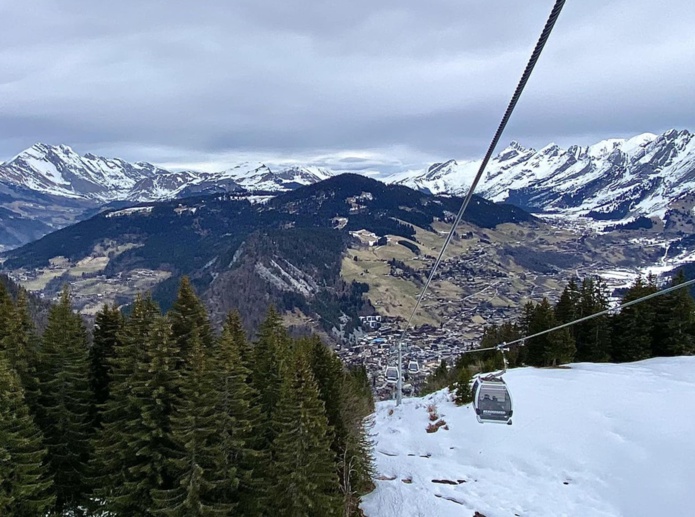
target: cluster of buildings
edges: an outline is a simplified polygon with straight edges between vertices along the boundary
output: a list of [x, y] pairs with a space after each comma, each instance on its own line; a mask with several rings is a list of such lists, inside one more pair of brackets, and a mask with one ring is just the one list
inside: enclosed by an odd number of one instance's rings
[[[376, 315], [363, 318], [363, 328], [368, 331], [360, 339], [353, 343], [345, 343], [337, 347], [336, 352], [347, 366], [357, 365], [366, 367], [375, 395], [380, 399], [388, 399], [394, 396], [397, 381], [398, 343], [402, 333], [402, 318], [390, 318]], [[453, 364], [462, 351], [472, 348], [476, 343], [464, 339], [461, 332], [448, 328], [423, 325], [410, 331], [401, 344], [403, 386], [405, 394], [417, 394], [425, 379], [445, 360], [449, 365]], [[373, 329], [371, 325], [379, 325]]]

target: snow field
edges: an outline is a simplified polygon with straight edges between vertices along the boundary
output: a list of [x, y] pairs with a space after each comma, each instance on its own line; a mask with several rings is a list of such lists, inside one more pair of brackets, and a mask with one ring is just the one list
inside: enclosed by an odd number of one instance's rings
[[[695, 357], [652, 359], [632, 364], [572, 364], [570, 369], [515, 369], [504, 375], [514, 398], [514, 425], [478, 424], [471, 406], [456, 407], [450, 400], [447, 389], [423, 398], [405, 399], [399, 408], [391, 401], [378, 403], [371, 429], [377, 475], [376, 490], [363, 498], [362, 508], [368, 517], [423, 516], [473, 516], [476, 510], [487, 517], [518, 516], [636, 517], [662, 515], [693, 516], [691, 497], [695, 484]], [[431, 404], [449, 428], [427, 434]]]

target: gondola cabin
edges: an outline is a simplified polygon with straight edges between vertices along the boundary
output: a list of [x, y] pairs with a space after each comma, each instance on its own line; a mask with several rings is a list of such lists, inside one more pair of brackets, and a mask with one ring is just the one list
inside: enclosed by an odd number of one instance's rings
[[420, 371], [418, 361], [414, 361], [410, 360], [408, 364], [407, 370], [409, 374], [416, 374]]
[[394, 366], [390, 366], [386, 368], [385, 374], [386, 382], [395, 384], [398, 380], [398, 368]]
[[489, 376], [476, 378], [472, 388], [474, 397], [473, 402], [477, 420], [481, 423], [499, 423], [511, 425], [513, 410], [511, 395], [504, 380], [500, 377], [495, 377]]

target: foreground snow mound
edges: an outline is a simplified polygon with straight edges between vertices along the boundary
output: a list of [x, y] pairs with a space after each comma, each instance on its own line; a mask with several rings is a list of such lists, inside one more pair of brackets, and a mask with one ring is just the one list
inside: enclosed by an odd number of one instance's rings
[[[552, 517], [567, 516], [693, 516], [692, 497], [695, 486], [695, 357], [653, 359], [621, 365], [580, 363], [559, 369], [515, 369], [504, 375], [514, 398], [514, 425], [478, 424], [471, 406], [455, 407], [446, 390], [421, 398], [406, 399], [399, 408], [391, 401], [379, 403], [371, 430], [377, 474], [376, 489], [363, 498], [362, 508], [368, 517], [443, 516], [472, 517], [476, 511], [487, 517], [516, 516]], [[428, 425], [439, 422], [438, 431], [427, 433]]]

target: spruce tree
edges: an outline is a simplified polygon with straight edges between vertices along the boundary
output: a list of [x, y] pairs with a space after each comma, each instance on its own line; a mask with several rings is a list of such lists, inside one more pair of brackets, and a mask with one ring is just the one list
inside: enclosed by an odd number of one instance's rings
[[567, 323], [578, 318], [580, 313], [580, 307], [579, 309], [581, 294], [578, 286], [576, 277], [572, 277], [563, 291], [555, 307], [555, 317], [559, 323]]
[[[652, 341], [656, 315], [655, 304], [651, 301], [647, 301], [638, 304], [623, 308], [613, 319], [612, 359], [617, 362], [637, 361], [649, 358], [652, 352]], [[646, 282], [639, 276], [622, 298], [622, 304], [626, 303], [650, 294], [657, 292], [657, 288], [652, 277], [648, 278]]]
[[138, 295], [129, 316], [122, 325], [115, 340], [112, 356], [106, 358], [109, 379], [107, 400], [100, 409], [100, 426], [94, 439], [94, 451], [90, 465], [90, 484], [94, 492], [94, 500], [112, 504], [114, 495], [122, 486], [129, 468], [138, 463], [138, 458], [129, 447], [130, 436], [128, 432], [129, 427], [140, 420], [140, 411], [131, 397], [131, 389], [138, 364], [146, 364], [146, 344], [147, 338], [157, 317], [161, 316], [158, 308], [150, 298], [144, 298]]
[[[533, 366], [552, 366], [572, 361], [575, 353], [574, 341], [568, 330], [565, 328], [527, 340], [527, 361]], [[529, 334], [532, 335], [552, 328], [558, 325], [554, 315], [554, 311], [545, 297], [535, 308], [529, 324]]]
[[[554, 320], [551, 308], [544, 298], [545, 304], [532, 305], [526, 304], [524, 308], [527, 328], [525, 335], [533, 335], [552, 328]], [[545, 352], [549, 347], [548, 334], [532, 338], [526, 340], [527, 358], [527, 363], [532, 366], [545, 366]]]
[[233, 310], [226, 317], [223, 327], [223, 331], [227, 333], [229, 341], [235, 343], [235, 347], [239, 353], [241, 362], [244, 367], [249, 370], [249, 375], [251, 375], [252, 367], [254, 359], [254, 351], [246, 336], [240, 314], [237, 310]]
[[8, 319], [4, 337], [0, 341], [0, 349], [4, 349], [11, 366], [19, 376], [23, 387], [27, 403], [32, 414], [36, 414], [36, 409], [38, 393], [38, 380], [36, 376], [36, 371], [38, 347], [38, 338], [28, 311], [28, 302], [26, 292], [20, 288], [15, 307], [7, 307], [2, 310], [8, 310]]
[[234, 312], [229, 314], [226, 320], [214, 354], [215, 395], [218, 432], [214, 446], [219, 448], [224, 458], [223, 470], [226, 481], [216, 492], [216, 501], [235, 503], [235, 512], [241, 515], [261, 515], [268, 502], [272, 481], [270, 477], [272, 470], [263, 433], [265, 426], [259, 403], [259, 394], [252, 385], [251, 366], [251, 350], [245, 336], [238, 313]]
[[[654, 306], [657, 313], [654, 323], [652, 342], [652, 356], [673, 356], [691, 354], [695, 352], [695, 302], [687, 289], [679, 289], [656, 299]], [[683, 270], [680, 270], [672, 280], [671, 287], [684, 283], [686, 279]]]
[[524, 304], [522, 311], [522, 314], [518, 322], [518, 327], [523, 335], [527, 336], [531, 334], [530, 330], [536, 307], [536, 305], [531, 301], [529, 301]]
[[48, 452], [48, 463], [54, 479], [56, 494], [56, 508], [60, 511], [70, 509], [75, 513], [84, 502], [87, 464], [89, 458], [91, 425], [90, 414], [93, 402], [87, 379], [88, 365], [87, 334], [80, 316], [72, 312], [69, 293], [66, 287], [62, 292], [59, 302], [51, 307], [44, 335], [38, 370], [39, 385], [38, 414], [40, 427], [43, 432]]
[[102, 427], [97, 438], [92, 471], [94, 475], [94, 498], [101, 503], [99, 510], [117, 515], [151, 515], [152, 501], [150, 491], [168, 486], [170, 480], [165, 471], [166, 458], [171, 456], [173, 447], [170, 438], [170, 417], [174, 398], [177, 394], [179, 373], [175, 369], [179, 360], [171, 334], [171, 327], [151, 299], [137, 297], [131, 315], [126, 318], [112, 362], [113, 366], [109, 397], [102, 415]]
[[283, 375], [286, 368], [286, 361], [289, 351], [290, 341], [279, 314], [271, 307], [265, 320], [260, 327], [257, 340], [255, 344], [252, 377], [253, 385], [259, 394], [259, 404], [265, 423], [265, 428], [262, 433], [266, 441], [265, 446], [269, 447], [275, 436], [275, 431], [271, 423], [274, 418], [274, 413], [280, 398], [280, 393]]
[[312, 336], [304, 341], [301, 346], [306, 348], [310, 363], [310, 367], [319, 391], [319, 396], [324, 405], [329, 426], [332, 432], [333, 438], [332, 448], [337, 456], [344, 450], [347, 434], [347, 430], [341, 418], [341, 410], [344, 375], [343, 365], [339, 358], [316, 336]]
[[24, 399], [24, 393], [19, 378], [11, 368], [4, 355], [0, 351], [0, 515], [19, 517], [29, 517], [46, 515], [55, 502], [52, 480], [44, 463], [46, 451], [42, 443], [43, 437], [32, 419]]
[[342, 360], [316, 336], [311, 336], [300, 343], [299, 348], [305, 351], [310, 360], [311, 372], [316, 381], [320, 398], [324, 405], [330, 430], [333, 437], [331, 447], [334, 452], [340, 486], [344, 499], [343, 507], [347, 515], [351, 515], [358, 510], [358, 494], [371, 488], [370, 448], [363, 425], [363, 420], [371, 411], [371, 391], [367, 383], [367, 391], [345, 371]]
[[0, 350], [2, 347], [2, 341], [6, 335], [11, 321], [14, 315], [14, 307], [12, 299], [6, 288], [4, 283], [0, 282]]
[[[610, 350], [611, 330], [609, 316], [603, 315], [575, 325], [573, 334], [576, 342], [576, 360], [596, 362], [607, 361], [610, 356]], [[605, 283], [598, 277], [584, 279], [581, 286], [577, 317], [586, 317], [606, 310], [609, 306]]]
[[122, 423], [123, 430], [120, 443], [123, 448], [120, 453], [128, 463], [122, 474], [122, 483], [112, 487], [111, 492], [107, 494], [105, 509], [119, 515], [151, 515], [155, 506], [152, 495], [153, 491], [172, 488], [173, 481], [168, 471], [167, 459], [174, 456], [176, 449], [171, 439], [171, 415], [179, 390], [181, 373], [176, 369], [180, 361], [177, 348], [173, 340], [170, 323], [163, 316], [156, 316], [144, 341], [144, 351], [138, 358], [133, 375], [130, 379], [131, 392], [128, 397], [129, 409], [127, 413], [132, 419]]
[[282, 385], [282, 394], [277, 408], [275, 423], [278, 433], [272, 445], [276, 481], [274, 491], [274, 508], [276, 513], [288, 517], [321, 516], [340, 515], [342, 504], [334, 457], [331, 447], [331, 437], [324, 406], [319, 397], [318, 389], [306, 359], [300, 354], [296, 354], [296, 358]]
[[230, 489], [238, 487], [238, 479], [235, 474], [236, 466], [230, 463], [225, 450], [217, 444], [219, 418], [225, 418], [217, 413], [215, 375], [210, 369], [211, 361], [207, 358], [198, 334], [198, 328], [194, 326], [189, 338], [189, 356], [182, 374], [180, 397], [176, 400], [171, 418], [172, 457], [167, 460], [167, 471], [172, 480], [171, 488], [152, 490], [153, 513], [175, 517], [192, 517], [221, 515], [230, 515], [234, 505], [229, 496]]
[[123, 322], [120, 311], [115, 306], [111, 308], [105, 304], [95, 317], [92, 345], [89, 350], [89, 360], [90, 364], [89, 375], [90, 387], [94, 395], [95, 404], [94, 427], [100, 426], [100, 415], [101, 407], [107, 400], [109, 396], [109, 387], [115, 354], [119, 344], [119, 335]]
[[458, 406], [467, 404], [473, 401], [473, 396], [471, 387], [472, 375], [470, 371], [467, 367], [462, 367], [457, 370], [456, 378], [449, 391], [454, 394], [454, 401]]
[[171, 324], [174, 339], [183, 361], [190, 357], [191, 339], [195, 329], [205, 348], [211, 348], [213, 343], [213, 336], [209, 319], [205, 307], [197, 296], [188, 277], [184, 276], [181, 280], [176, 300], [167, 314]]

